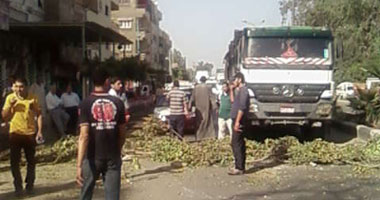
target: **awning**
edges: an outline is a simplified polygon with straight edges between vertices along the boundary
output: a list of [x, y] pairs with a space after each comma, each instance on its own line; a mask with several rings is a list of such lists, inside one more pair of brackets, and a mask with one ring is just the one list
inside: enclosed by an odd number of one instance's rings
[[119, 33], [109, 28], [104, 27], [96, 23], [92, 22], [79, 23], [79, 22], [68, 23], [56, 22], [30, 22], [28, 23], [9, 23], [9, 32], [36, 38], [36, 39], [49, 40], [67, 40], [75, 42], [81, 42], [82, 38], [82, 29], [85, 25], [86, 38], [86, 42], [99, 42], [99, 36], [101, 36], [101, 42], [112, 42], [124, 44], [128, 44], [133, 43], [125, 37]]

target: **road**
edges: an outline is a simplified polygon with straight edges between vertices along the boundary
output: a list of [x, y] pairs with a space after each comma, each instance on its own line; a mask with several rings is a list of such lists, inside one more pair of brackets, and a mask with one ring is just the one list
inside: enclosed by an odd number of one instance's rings
[[[307, 199], [314, 200], [380, 199], [380, 171], [368, 176], [357, 176], [350, 166], [320, 165], [312, 165], [294, 166], [285, 164], [264, 168], [258, 168], [254, 166], [248, 166], [247, 174], [240, 176], [231, 176], [227, 175], [228, 168], [222, 167], [182, 168], [169, 164], [152, 162], [148, 159], [141, 159], [141, 169], [133, 170], [128, 168], [129, 162], [125, 163], [123, 169], [121, 199], [136, 200], [208, 200], [212, 199], [223, 200], [248, 200], [255, 199], [264, 200], [268, 199], [279, 200]], [[77, 199], [80, 190], [75, 183], [75, 162], [53, 165], [38, 165], [35, 194], [24, 198], [32, 200], [62, 200]], [[9, 169], [9, 161], [0, 162], [0, 199], [14, 199], [11, 173]], [[252, 131], [252, 135], [259, 140], [264, 139], [264, 134], [270, 137], [280, 137], [288, 134], [298, 136], [300, 131], [293, 127], [287, 128], [279, 126], [274, 128], [257, 129]], [[355, 136], [353, 129], [338, 123], [334, 123], [328, 140], [340, 143], [351, 141]], [[103, 199], [104, 188], [99, 181], [94, 193], [94, 199]], [[25, 173], [25, 166], [22, 171]]]

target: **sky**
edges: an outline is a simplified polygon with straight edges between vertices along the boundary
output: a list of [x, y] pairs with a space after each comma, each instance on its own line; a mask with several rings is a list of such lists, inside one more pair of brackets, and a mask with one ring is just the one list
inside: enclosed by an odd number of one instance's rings
[[[168, 32], [173, 43], [173, 47], [181, 51], [182, 55], [186, 56], [188, 68], [199, 61], [206, 61], [214, 64], [214, 68], [218, 67], [222, 67], [223, 58], [227, 50], [228, 44], [233, 38], [234, 30], [248, 26], [241, 21], [245, 20], [256, 25], [281, 25], [281, 18], [278, 0], [157, 0], [159, 8], [163, 15], [163, 19], [160, 25], [162, 29]], [[265, 20], [264, 24], [261, 22]]]

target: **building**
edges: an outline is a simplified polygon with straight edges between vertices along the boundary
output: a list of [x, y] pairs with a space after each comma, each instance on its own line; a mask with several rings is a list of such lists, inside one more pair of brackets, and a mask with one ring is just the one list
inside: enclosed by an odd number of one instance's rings
[[161, 67], [161, 69], [169, 74], [169, 63], [170, 65], [169, 58], [169, 53], [172, 47], [172, 43], [169, 36], [165, 31], [161, 30], [160, 32], [159, 43], [159, 64]]
[[167, 70], [168, 66], [168, 60], [167, 62], [168, 52], [171, 46], [171, 42], [169, 36], [165, 32], [161, 30], [159, 24], [162, 19], [162, 14], [158, 9], [156, 2], [151, 0], [119, 0], [119, 10], [112, 12], [114, 21], [118, 23], [120, 27], [120, 32], [133, 42], [131, 44], [121, 45], [118, 54], [118, 58], [129, 57], [134, 57], [138, 56], [140, 60], [146, 62], [153, 70]]
[[[86, 97], [91, 87], [88, 75], [93, 67], [88, 64], [89, 60], [103, 61], [115, 54], [116, 45], [120, 43], [127, 44], [131, 42], [124, 36], [119, 34], [117, 25], [111, 19], [111, 11], [119, 8], [117, 0], [36, 0], [32, 1], [12, 0], [10, 4], [9, 19], [9, 31], [3, 32], [0, 36], [1, 47], [0, 48], [0, 60], [2, 64], [2, 75], [9, 76], [16, 75], [24, 75], [31, 82], [35, 81], [37, 74], [44, 77], [46, 83], [55, 83], [61, 88], [68, 83], [76, 83], [76, 91]], [[2, 84], [6, 81], [3, 79]]]

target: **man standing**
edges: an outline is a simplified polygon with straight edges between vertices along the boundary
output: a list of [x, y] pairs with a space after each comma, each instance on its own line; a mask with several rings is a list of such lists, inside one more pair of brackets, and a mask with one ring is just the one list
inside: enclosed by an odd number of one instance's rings
[[218, 139], [222, 139], [225, 137], [227, 128], [231, 136], [232, 132], [232, 121], [230, 111], [231, 113], [231, 100], [229, 90], [229, 84], [226, 82], [224, 82], [222, 88], [222, 92], [219, 96], [218, 101], [219, 99], [219, 104], [218, 123]]
[[122, 81], [120, 78], [116, 77], [112, 77], [110, 80], [111, 86], [110, 90], [108, 92], [109, 95], [117, 97], [124, 103], [125, 110], [126, 108], [125, 113], [126, 122], [127, 124], [130, 118], [129, 110], [129, 106], [128, 102], [127, 97], [122, 91], [123, 85], [122, 86]]
[[68, 134], [66, 134], [67, 124], [70, 118], [70, 116], [63, 110], [62, 105], [63, 107], [62, 101], [56, 94], [56, 87], [55, 85], [51, 85], [49, 93], [46, 96], [46, 100], [47, 108], [51, 118], [56, 126], [59, 133], [62, 137], [64, 137]]
[[[21, 149], [25, 150], [24, 151], [27, 163], [26, 188], [27, 192], [32, 192], [34, 187], [35, 175], [35, 167], [36, 163], [35, 158], [35, 151], [36, 141], [42, 141], [42, 121], [41, 110], [39, 104], [38, 99], [35, 95], [28, 93], [26, 79], [17, 78], [14, 83], [14, 93], [9, 94], [6, 99], [2, 112], [2, 118], [10, 121], [10, 127], [9, 131], [10, 135], [9, 139], [10, 145], [10, 159], [11, 169], [14, 180], [13, 182], [15, 187], [16, 195], [21, 195], [23, 189], [22, 178], [19, 165], [21, 158]], [[35, 118], [37, 116], [37, 134], [36, 136]]]
[[171, 91], [168, 93], [167, 97], [169, 101], [170, 114], [170, 118], [169, 120], [171, 128], [179, 134], [181, 140], [183, 138], [184, 134], [184, 130], [185, 116], [188, 115], [187, 104], [186, 96], [185, 95], [184, 91], [179, 90], [179, 82], [180, 81], [176, 80], [173, 83], [173, 87]]
[[121, 173], [121, 151], [125, 141], [125, 121], [124, 112], [125, 110], [123, 102], [118, 98], [110, 95], [105, 91], [104, 86], [107, 76], [106, 70], [96, 69], [93, 75], [93, 80], [95, 88], [93, 93], [80, 104], [80, 133], [78, 150], [77, 169], [77, 183], [82, 187], [80, 199], [91, 199], [96, 181], [101, 173], [105, 189], [105, 199], [110, 200], [118, 200], [120, 195]]
[[249, 95], [247, 87], [245, 86], [245, 82], [244, 75], [238, 72], [235, 76], [234, 84], [236, 88], [237, 92], [232, 105], [231, 115], [233, 126], [233, 130], [231, 144], [235, 161], [235, 167], [229, 171], [228, 175], [240, 175], [245, 172], [246, 150], [246, 146], [245, 142], [244, 137], [248, 130], [248, 125], [247, 120], [249, 108], [250, 101], [249, 100]]
[[74, 92], [72, 92], [72, 86], [69, 84], [66, 89], [66, 92], [62, 94], [62, 97], [61, 97], [63, 104], [64, 108], [66, 112], [70, 117], [68, 124], [68, 128], [69, 133], [75, 134], [77, 133], [76, 130], [78, 119], [78, 108], [80, 101], [79, 96]]
[[43, 82], [43, 80], [41, 76], [38, 76], [35, 83], [34, 83], [30, 86], [29, 91], [31, 94], [35, 94], [37, 97], [39, 101], [39, 103], [41, 110], [41, 114], [44, 119], [46, 116], [46, 112], [45, 91], [45, 86]]
[[[191, 107], [192, 102], [194, 102], [196, 109], [197, 131], [196, 136], [197, 140], [200, 140], [210, 138], [215, 138], [216, 135], [215, 130], [213, 117], [212, 110], [212, 103], [211, 103], [213, 98], [211, 93], [211, 89], [205, 84], [207, 78], [203, 76], [200, 78], [201, 84], [196, 85], [193, 91], [189, 107]], [[214, 100], [215, 102], [215, 97]]]

